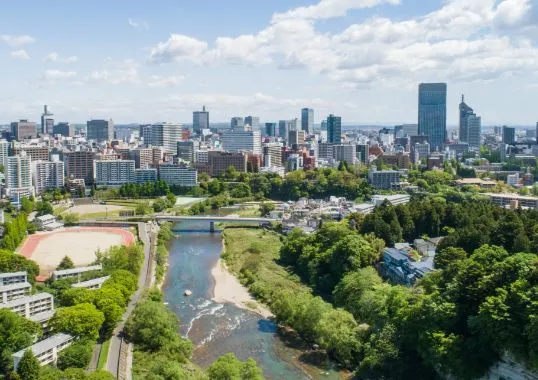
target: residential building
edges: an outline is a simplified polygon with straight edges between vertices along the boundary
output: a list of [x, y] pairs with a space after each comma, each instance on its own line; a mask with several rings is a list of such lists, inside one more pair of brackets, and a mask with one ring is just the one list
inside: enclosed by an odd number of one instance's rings
[[511, 127], [503, 126], [502, 129], [502, 142], [507, 145], [513, 145], [516, 143], [516, 139], [515, 128]]
[[53, 272], [52, 277], [54, 281], [69, 278], [79, 278], [80, 282], [80, 274], [95, 271], [101, 271], [103, 266], [99, 265], [88, 266], [62, 270], [57, 270]]
[[195, 157], [194, 161], [197, 163], [201, 163], [203, 164], [208, 163], [208, 152], [210, 152], [206, 149], [200, 149], [195, 151]]
[[180, 124], [170, 123], [157, 123], [151, 125], [151, 139], [149, 143], [145, 143], [157, 147], [163, 147], [164, 151], [167, 153], [177, 154], [177, 142], [181, 140], [181, 135], [182, 127]]
[[292, 155], [288, 156], [285, 163], [286, 171], [294, 171], [303, 168], [303, 156], [299, 154], [290, 154]]
[[376, 167], [372, 166], [369, 171], [368, 174], [369, 183], [374, 187], [380, 189], [391, 189], [399, 186], [400, 182], [400, 172], [393, 170], [384, 170], [378, 171]]
[[538, 197], [530, 196], [524, 196], [516, 194], [506, 193], [488, 193], [484, 195], [489, 197], [490, 201], [494, 204], [504, 207], [509, 207], [513, 209], [517, 209], [519, 207], [534, 209], [538, 209]]
[[55, 309], [54, 306], [53, 296], [49, 293], [44, 292], [33, 295], [13, 299], [7, 302], [0, 304], [0, 309], [8, 309], [28, 319], [38, 314]]
[[41, 366], [48, 365], [54, 365], [57, 361], [59, 352], [70, 346], [74, 342], [74, 338], [70, 335], [62, 333], [58, 333], [31, 346], [19, 351], [12, 355], [14, 368], [18, 369], [19, 364], [26, 350], [30, 349], [39, 362]]
[[11, 122], [11, 130], [12, 134], [16, 140], [21, 141], [25, 139], [29, 139], [37, 137], [37, 127], [35, 122], [30, 122], [26, 119], [22, 119], [18, 122]]
[[310, 108], [303, 108], [301, 111], [301, 130], [305, 131], [306, 134], [309, 135], [314, 133], [314, 110]]
[[135, 182], [135, 160], [95, 160], [94, 162], [95, 184], [99, 187], [120, 187], [126, 183], [130, 183]]
[[6, 160], [9, 155], [9, 147], [10, 143], [6, 140], [0, 140], [0, 164], [4, 166], [5, 168], [6, 164]]
[[320, 143], [318, 146], [318, 158], [321, 159], [329, 160], [333, 158], [334, 158], [334, 145], [336, 144], [330, 143]]
[[0, 273], [0, 286], [4, 286], [12, 284], [21, 283], [26, 283], [27, 281], [27, 272], [25, 271], [18, 271], [20, 272]]
[[94, 152], [90, 151], [73, 151], [71, 152], [64, 152], [63, 156], [64, 160], [67, 177], [69, 180], [76, 179], [83, 179], [86, 185], [91, 185], [94, 181]]
[[162, 162], [164, 158], [165, 152], [163, 147], [155, 146], [153, 147], [152, 148], [152, 165], [156, 167], [157, 166]]
[[53, 126], [53, 135], [60, 135], [64, 137], [73, 137], [75, 134], [73, 126], [68, 122], [61, 122]]
[[224, 152], [214, 151], [210, 151], [208, 155], [208, 162], [210, 174], [213, 177], [219, 177], [224, 174], [227, 169], [231, 166], [235, 168], [239, 172], [247, 173], [247, 155], [244, 153]]
[[282, 156], [282, 146], [276, 143], [274, 144], [266, 144], [263, 146], [263, 150], [264, 166], [267, 167], [283, 167]]
[[25, 152], [28, 157], [30, 157], [31, 161], [39, 161], [37, 160], [48, 161], [49, 159], [49, 149], [47, 146], [39, 145], [22, 144], [15, 142], [13, 144], [13, 155], [17, 155], [21, 153], [21, 152]]
[[431, 170], [435, 168], [441, 169], [443, 168], [443, 164], [444, 158], [442, 155], [438, 154], [432, 154], [434, 155], [430, 155], [427, 159], [427, 170]]
[[182, 167], [175, 165], [167, 164], [163, 164], [159, 166], [159, 176], [160, 180], [166, 182], [169, 186], [190, 187], [195, 187], [197, 184], [197, 173], [196, 169], [192, 168]]
[[430, 153], [430, 144], [427, 142], [423, 143], [415, 143], [412, 150], [414, 154], [413, 155], [413, 161], [414, 163], [418, 163], [423, 159], [427, 159]]
[[265, 123], [265, 136], [274, 137], [276, 137], [277, 133], [277, 124], [275, 123]]
[[474, 148], [480, 148], [481, 126], [481, 118], [477, 116], [474, 112], [472, 108], [467, 105], [464, 100], [464, 96], [462, 94], [462, 100], [459, 106], [460, 115], [459, 122], [459, 138], [460, 142], [468, 143], [469, 147]]
[[358, 161], [363, 164], [367, 164], [369, 161], [369, 144], [357, 144], [356, 147], [356, 156]]
[[88, 140], [105, 141], [109, 141], [114, 139], [114, 124], [112, 120], [88, 120], [87, 123], [87, 130], [86, 132]]
[[156, 182], [158, 179], [158, 173], [157, 169], [153, 168], [146, 168], [144, 169], [135, 169], [135, 179], [136, 183], [141, 184], [149, 182]]
[[392, 280], [392, 281], [403, 285], [410, 286], [416, 283], [416, 281], [422, 278], [428, 273], [434, 270], [434, 262], [435, 252], [429, 256], [425, 256], [420, 259], [416, 259], [417, 253], [409, 247], [408, 249], [388, 248], [384, 250], [382, 267], [384, 274]]
[[64, 162], [60, 161], [58, 155], [52, 155], [52, 161], [31, 161], [33, 182], [36, 193], [40, 195], [44, 193], [46, 190], [63, 188], [65, 183], [64, 174]]
[[398, 167], [400, 169], [409, 169], [411, 165], [411, 162], [409, 153], [402, 152], [398, 152], [393, 154], [385, 154], [377, 159], [381, 161], [386, 165], [390, 165]]
[[342, 130], [341, 117], [335, 116], [331, 114], [327, 119], [327, 142], [335, 144], [341, 144], [341, 132]]
[[129, 151], [129, 159], [135, 161], [135, 169], [145, 169], [153, 164], [153, 150], [150, 148], [138, 148]]
[[197, 134], [201, 134], [202, 130], [207, 129], [209, 129], [209, 113], [206, 109], [205, 104], [202, 109], [202, 111], [197, 111], [193, 112], [193, 132]]
[[199, 142], [191, 140], [187, 141], [177, 141], [177, 154], [178, 158], [191, 163], [195, 162], [195, 150], [199, 149]]
[[245, 124], [244, 119], [243, 117], [232, 117], [231, 120], [231, 128], [232, 130], [239, 129], [239, 130], [244, 129]]
[[13, 201], [19, 202], [21, 197], [29, 197], [33, 195], [32, 179], [31, 174], [31, 160], [29, 156], [27, 156], [25, 152], [21, 152], [19, 155], [6, 157], [6, 165], [4, 169], [6, 195]]
[[429, 136], [429, 143], [434, 149], [439, 151], [446, 140], [447, 135], [446, 126], [446, 109], [447, 87], [447, 83], [420, 83], [419, 88], [418, 125], [418, 135]]
[[78, 282], [71, 285], [71, 287], [76, 288], [96, 289], [100, 289], [105, 282], [111, 277], [109, 276], [103, 276], [105, 277], [101, 277], [85, 281]]
[[32, 287], [30, 283], [26, 282], [19, 283], [15, 283], [7, 285], [0, 286], [0, 303], [5, 303], [17, 298], [23, 297], [29, 294]]
[[258, 130], [254, 131], [232, 130], [233, 131], [228, 131], [222, 134], [221, 139], [223, 149], [229, 152], [251, 152], [255, 154], [262, 154], [261, 145], [261, 132]]
[[248, 116], [244, 119], [244, 123], [245, 125], [249, 125], [251, 126], [253, 130], [259, 130], [260, 128], [260, 117]]
[[333, 158], [337, 161], [341, 162], [344, 161], [351, 165], [356, 164], [356, 146], [353, 144], [334, 144], [333, 147]]

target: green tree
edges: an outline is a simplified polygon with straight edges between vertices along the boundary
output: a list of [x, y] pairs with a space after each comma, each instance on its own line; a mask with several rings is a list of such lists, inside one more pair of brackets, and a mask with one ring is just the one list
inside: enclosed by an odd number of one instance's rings
[[37, 216], [47, 215], [49, 214], [53, 214], [53, 207], [51, 203], [49, 202], [44, 201], [40, 202], [37, 202], [36, 206]]
[[271, 212], [271, 211], [275, 210], [275, 206], [273, 203], [269, 203], [263, 202], [260, 205], [260, 213], [262, 217], [268, 217]]
[[31, 349], [27, 349], [24, 353], [21, 359], [18, 364], [17, 371], [21, 378], [25, 380], [38, 380], [39, 376], [40, 368], [40, 364], [37, 358], [33, 354]]
[[35, 206], [34, 201], [26, 197], [23, 197], [21, 200], [21, 211], [27, 214], [31, 213], [34, 209]]
[[233, 198], [246, 198], [250, 196], [251, 194], [251, 190], [248, 184], [244, 183], [240, 183], [236, 185], [235, 185], [232, 190], [230, 194]]
[[207, 371], [210, 380], [263, 380], [262, 370], [257, 367], [256, 363], [253, 359], [249, 359], [245, 362], [240, 361], [233, 353], [228, 353], [218, 358], [215, 362], [211, 364]]
[[88, 339], [93, 341], [97, 339], [99, 335], [99, 331], [105, 320], [103, 313], [98, 310], [93, 304], [83, 303], [68, 307], [57, 308], [56, 313], [50, 322], [51, 329], [56, 332], [64, 332], [81, 339]]
[[64, 256], [64, 257], [59, 264], [56, 269], [59, 270], [71, 269], [75, 267], [73, 262], [71, 258], [68, 256]]
[[435, 255], [434, 261], [434, 265], [436, 269], [444, 269], [448, 267], [453, 262], [466, 259], [467, 253], [463, 249], [454, 247], [449, 247], [442, 250]]
[[65, 226], [71, 226], [76, 225], [79, 223], [80, 219], [79, 215], [76, 213], [67, 213], [62, 215], [63, 222]]
[[91, 342], [80, 341], [73, 344], [60, 352], [58, 356], [57, 367], [64, 370], [68, 368], [86, 368], [91, 360], [93, 346]]

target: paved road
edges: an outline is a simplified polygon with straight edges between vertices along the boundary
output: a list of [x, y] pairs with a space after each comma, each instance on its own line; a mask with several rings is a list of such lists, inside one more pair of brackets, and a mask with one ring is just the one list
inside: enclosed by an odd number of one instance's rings
[[106, 369], [115, 376], [118, 376], [118, 372], [120, 359], [121, 346], [123, 330], [125, 323], [132, 312], [146, 287], [150, 283], [151, 277], [150, 255], [151, 243], [150, 232], [146, 223], [138, 223], [139, 236], [144, 246], [144, 263], [141, 269], [138, 284], [138, 289], [133, 295], [121, 320], [114, 331], [111, 340]]

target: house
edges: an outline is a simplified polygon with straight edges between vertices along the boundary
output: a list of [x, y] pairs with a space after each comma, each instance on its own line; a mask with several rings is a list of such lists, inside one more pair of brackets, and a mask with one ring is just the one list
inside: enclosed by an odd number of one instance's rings
[[386, 248], [383, 255], [382, 271], [384, 275], [388, 277], [393, 282], [408, 286], [414, 285], [416, 281], [422, 278], [428, 273], [434, 270], [434, 263], [435, 251], [427, 251], [427, 254], [421, 255], [408, 244], [398, 244], [393, 248]]

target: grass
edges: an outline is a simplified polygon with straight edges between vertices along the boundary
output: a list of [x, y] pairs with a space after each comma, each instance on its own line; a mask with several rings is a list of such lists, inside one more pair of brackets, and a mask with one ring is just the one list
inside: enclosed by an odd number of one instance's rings
[[97, 369], [105, 369], [107, 362], [108, 354], [110, 346], [111, 340], [109, 339], [103, 343], [102, 346], [99, 357], [97, 367]]
[[260, 217], [260, 214], [259, 205], [253, 205], [249, 206], [243, 207], [235, 213], [241, 217]]
[[69, 207], [67, 206], [57, 206], [59, 207], [55, 207], [54, 210], [53, 214], [56, 216], [60, 215], [61, 214], [65, 211], [69, 209]]

